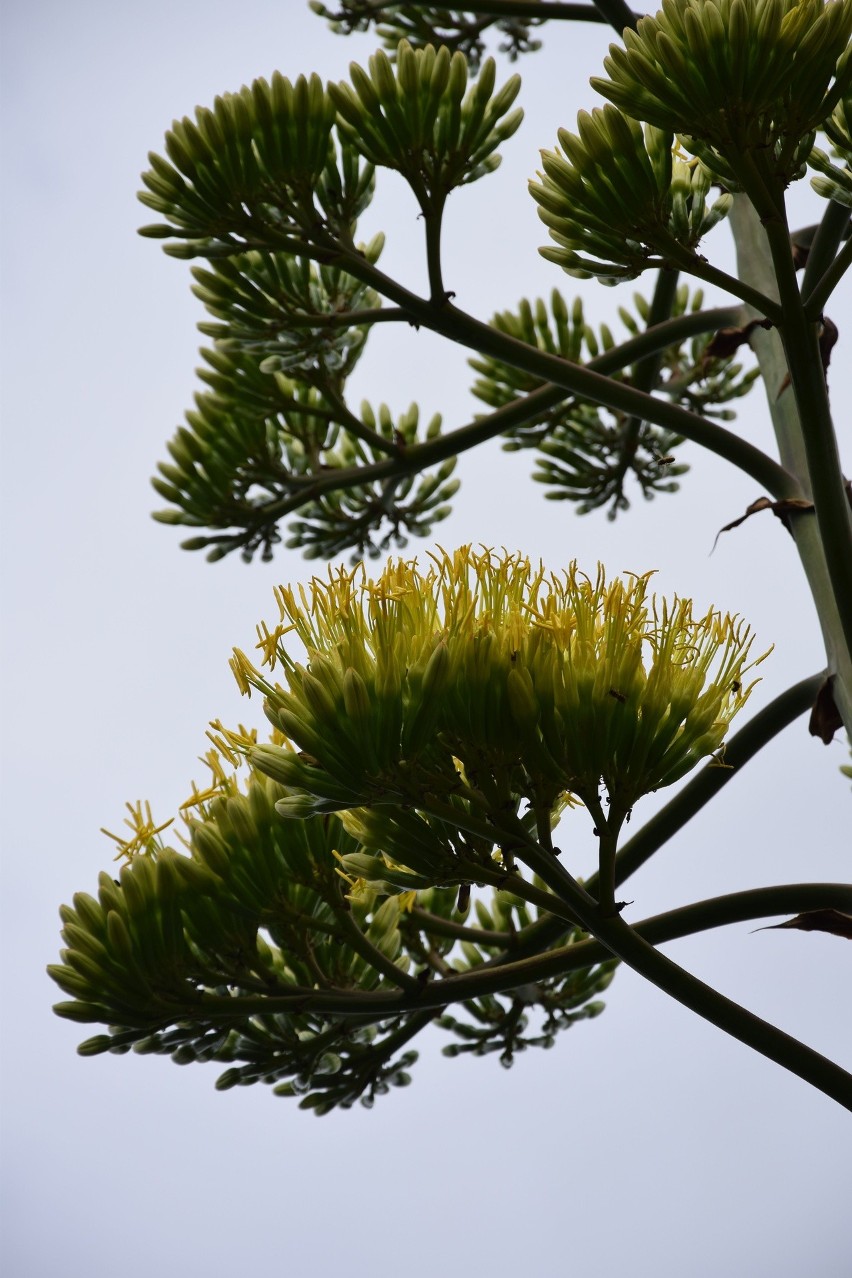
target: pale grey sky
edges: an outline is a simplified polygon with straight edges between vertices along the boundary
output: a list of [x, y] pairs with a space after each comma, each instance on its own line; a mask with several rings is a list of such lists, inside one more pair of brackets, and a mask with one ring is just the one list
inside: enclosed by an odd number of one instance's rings
[[[316, 1278], [582, 1272], [650, 1278], [845, 1276], [850, 1267], [848, 1117], [824, 1097], [680, 1008], [624, 970], [613, 981], [604, 1015], [504, 1072], [494, 1058], [443, 1060], [438, 1030], [424, 1039], [412, 1087], [364, 1110], [316, 1119], [261, 1087], [214, 1093], [215, 1067], [179, 1069], [163, 1058], [75, 1056], [82, 1029], [51, 1015], [58, 991], [43, 973], [59, 949], [58, 904], [94, 884], [113, 853], [98, 829], [120, 823], [125, 801], [146, 798], [165, 817], [185, 795], [210, 717], [247, 718], [226, 666], [232, 644], [250, 647], [256, 621], [272, 614], [272, 585], [311, 573], [294, 551], [248, 568], [235, 559], [213, 566], [178, 549], [178, 535], [151, 522], [150, 474], [194, 393], [200, 307], [190, 295], [188, 269], [134, 233], [150, 216], [135, 200], [139, 174], [173, 118], [274, 69], [340, 78], [376, 41], [334, 38], [301, 0], [151, 0], [144, 6], [93, 1], [9, 0], [3, 45], [3, 431], [4, 605], [3, 1080], [4, 1273], [10, 1278], [141, 1278], [153, 1271], [202, 1278], [261, 1270]], [[524, 456], [480, 452], [464, 460], [456, 513], [436, 534], [447, 547], [469, 540], [523, 549], [556, 567], [573, 557], [613, 572], [658, 568], [660, 588], [745, 614], [772, 655], [749, 710], [822, 665], [819, 635], [791, 542], [775, 519], [759, 515], [711, 549], [716, 531], [759, 495], [752, 482], [685, 448], [693, 467], [679, 495], [637, 505], [614, 525], [543, 500]], [[813, 742], [795, 725], [629, 883], [632, 918], [729, 890], [785, 881], [849, 879], [848, 785], [837, 772], [848, 752]], [[543, 52], [521, 62], [527, 123], [505, 147], [503, 169], [450, 201], [446, 275], [459, 303], [482, 317], [557, 287], [572, 297], [578, 285], [536, 255], [545, 237], [525, 188], [542, 148], [594, 98], [588, 86], [611, 37], [604, 28], [553, 28]], [[832, 936], [753, 931], [745, 924], [667, 947], [690, 971], [852, 1068], [849, 948]], [[357, 392], [402, 409], [412, 398], [457, 426], [473, 412], [465, 355], [424, 334], [377, 331], [358, 375]], [[385, 175], [363, 229], [389, 232], [384, 268], [416, 283], [423, 277], [419, 226], [408, 194]], [[852, 394], [845, 348], [848, 288], [831, 305], [842, 336], [830, 373], [835, 404]], [[587, 823], [575, 815], [561, 840], [574, 870], [589, 872], [593, 847]], [[755, 393], [736, 428], [767, 443], [766, 416]], [[623, 295], [589, 283], [582, 290], [593, 315], [610, 314]], [[804, 222], [819, 203], [796, 191]], [[727, 252], [724, 226], [709, 244]]]

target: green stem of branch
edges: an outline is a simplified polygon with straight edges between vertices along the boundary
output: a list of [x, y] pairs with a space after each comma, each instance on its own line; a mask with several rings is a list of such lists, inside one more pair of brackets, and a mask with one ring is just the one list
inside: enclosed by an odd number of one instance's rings
[[342, 906], [336, 913], [338, 920], [346, 935], [346, 943], [373, 968], [388, 980], [404, 991], [412, 993], [420, 989], [420, 983], [417, 978], [402, 970], [376, 947], [372, 943], [356, 924], [348, 910]]
[[446, 298], [441, 260], [441, 239], [443, 207], [423, 209], [425, 226], [427, 267], [431, 299], [434, 305], [441, 305]]
[[716, 267], [694, 252], [687, 250], [674, 241], [672, 247], [666, 249], [666, 256], [686, 272], [735, 296], [754, 308], [776, 325], [783, 319], [781, 308], [770, 298], [744, 281], [739, 279]]
[[829, 297], [845, 273], [852, 265], [852, 238], [849, 238], [811, 290], [804, 297], [805, 318], [812, 321], [819, 318]]
[[[464, 5], [464, 11], [471, 14], [497, 18], [511, 17], [540, 20], [587, 21], [612, 25], [619, 34], [626, 25], [634, 26], [639, 15], [632, 12], [623, 0], [595, 0], [595, 4], [569, 3], [564, 0], [472, 0]], [[407, 7], [411, 9], [434, 7], [431, 0], [408, 0]], [[396, 6], [398, 0], [385, 0], [373, 6], [378, 11]]]
[[396, 456], [399, 451], [398, 446], [367, 425], [350, 410], [341, 396], [328, 383], [323, 383], [319, 389], [333, 410], [334, 420], [373, 450], [389, 456]]
[[[677, 271], [661, 269], [658, 274], [648, 318], [648, 328], [652, 328], [669, 319], [676, 298], [679, 275]], [[642, 425], [642, 419], [634, 416], [627, 422], [621, 441], [615, 480], [617, 491], [621, 492], [627, 472], [634, 457]], [[650, 392], [657, 386], [665, 352], [663, 348], [637, 362], [633, 369], [633, 385], [639, 390]]]
[[[808, 249], [808, 254], [801, 287], [802, 298], [808, 318], [819, 318], [828, 293], [822, 294], [823, 276], [835, 264], [838, 252], [844, 239], [848, 235], [851, 213], [848, 207], [832, 200], [828, 204]], [[817, 289], [818, 308], [811, 311], [811, 296]]]
[[409, 322], [409, 316], [403, 309], [396, 307], [376, 307], [352, 311], [336, 311], [328, 313], [288, 313], [285, 320], [268, 331], [272, 332], [287, 331], [294, 328], [340, 328], [394, 322]]
[[595, 7], [606, 21], [610, 24], [620, 36], [626, 27], [635, 29], [638, 19], [643, 15], [632, 12], [624, 0], [594, 0]]
[[458, 923], [435, 914], [421, 907], [415, 905], [410, 912], [410, 916], [424, 932], [430, 935], [469, 941], [482, 946], [512, 946], [513, 933], [480, 928]]
[[[604, 812], [603, 807], [599, 799], [588, 798], [586, 804], [587, 808], [595, 823], [595, 832], [598, 839], [599, 855], [599, 867], [596, 879], [596, 887], [599, 910], [605, 916], [611, 916], [617, 912], [615, 898], [616, 880], [615, 873], [618, 839], [626, 814], [615, 810], [612, 805], [608, 814]], [[583, 886], [592, 895], [588, 880]]]
[[[201, 1005], [205, 1020], [227, 1022], [265, 1013], [296, 1013], [307, 1010], [351, 1017], [388, 1017], [417, 1009], [436, 1009], [489, 994], [498, 994], [529, 983], [548, 980], [610, 959], [611, 949], [595, 939], [574, 942], [534, 957], [489, 963], [476, 970], [458, 974], [420, 987], [417, 993], [398, 994], [391, 991], [331, 991], [300, 987], [284, 993], [244, 997], [204, 996]], [[653, 946], [727, 925], [826, 908], [852, 912], [852, 888], [849, 884], [808, 883], [767, 886], [703, 900], [638, 922], [633, 930]], [[188, 1014], [183, 1007], [177, 1017]]]
[[602, 374], [590, 365], [578, 365], [509, 336], [451, 305], [438, 306], [413, 294], [360, 256], [341, 251], [340, 266], [408, 311], [423, 326], [479, 353], [487, 354], [592, 402], [646, 420], [692, 440], [730, 461], [752, 477], [777, 499], [800, 496], [798, 483], [779, 464], [735, 434], [697, 414], [637, 390]]

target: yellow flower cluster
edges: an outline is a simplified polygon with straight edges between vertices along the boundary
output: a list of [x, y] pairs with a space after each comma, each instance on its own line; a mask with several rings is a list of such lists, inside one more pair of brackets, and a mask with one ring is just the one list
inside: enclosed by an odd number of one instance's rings
[[[649, 573], [608, 582], [601, 567], [593, 578], [573, 564], [557, 575], [519, 555], [466, 546], [453, 553], [435, 552], [422, 569], [416, 561], [391, 561], [376, 581], [363, 568], [333, 570], [308, 586], [276, 591], [281, 619], [274, 630], [258, 629], [265, 665], [283, 671], [285, 685], [274, 684], [239, 651], [231, 664], [242, 689], [262, 691], [269, 719], [294, 745], [248, 746], [250, 763], [285, 785], [291, 795], [278, 808], [290, 816], [388, 803], [421, 806], [425, 795], [466, 795], [489, 807], [525, 800], [551, 807], [566, 790], [587, 800], [605, 786], [610, 800], [627, 809], [643, 794], [676, 781], [699, 760], [719, 750], [732, 717], [747, 699], [751, 632], [743, 622], [713, 610], [696, 617], [690, 600], [659, 601], [648, 594]], [[305, 649], [302, 663], [291, 653], [291, 638]]]

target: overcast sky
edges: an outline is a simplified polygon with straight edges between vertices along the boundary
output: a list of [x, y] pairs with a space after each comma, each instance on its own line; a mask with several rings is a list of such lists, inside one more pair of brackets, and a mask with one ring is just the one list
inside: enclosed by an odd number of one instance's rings
[[[272, 586], [311, 575], [296, 552], [280, 552], [273, 564], [207, 563], [178, 549], [179, 534], [151, 522], [150, 474], [196, 389], [199, 306], [189, 292], [188, 268], [134, 233], [150, 216], [135, 200], [139, 174], [173, 118], [272, 70], [343, 78], [349, 59], [366, 60], [374, 38], [337, 39], [299, 0], [148, 0], [147, 5], [9, 0], [3, 45], [3, 435], [4, 601], [3, 1080], [4, 1273], [10, 1278], [141, 1278], [155, 1271], [195, 1278], [254, 1272], [325, 1276], [597, 1273], [662, 1278], [850, 1273], [848, 1115], [797, 1079], [718, 1032], [624, 970], [614, 979], [604, 1015], [504, 1071], [494, 1058], [444, 1060], [439, 1030], [425, 1037], [412, 1086], [375, 1106], [317, 1119], [260, 1086], [215, 1094], [216, 1067], [177, 1068], [165, 1058], [77, 1058], [74, 1047], [87, 1030], [51, 1015], [58, 992], [43, 972], [60, 947], [57, 907], [77, 890], [93, 891], [113, 852], [98, 827], [119, 825], [125, 801], [145, 798], [165, 818], [198, 777], [207, 721], [248, 719], [226, 665], [232, 645], [251, 648], [256, 620], [273, 615]], [[746, 615], [763, 646], [777, 645], [748, 712], [823, 665], [817, 626], [791, 541], [768, 513], [725, 535], [711, 556], [714, 534], [759, 495], [752, 481], [685, 447], [692, 468], [679, 495], [637, 505], [614, 524], [542, 500], [527, 457], [492, 450], [465, 458], [456, 512], [435, 534], [446, 547], [470, 540], [521, 549], [557, 568], [572, 558], [616, 572], [659, 570], [659, 588]], [[633, 919], [721, 892], [779, 882], [849, 879], [847, 749], [810, 740], [802, 722], [787, 731], [628, 885]], [[503, 169], [450, 201], [446, 277], [460, 305], [483, 317], [559, 286], [572, 297], [578, 285], [536, 254], [545, 237], [526, 189], [541, 147], [596, 99], [587, 85], [611, 38], [603, 27], [554, 27], [544, 52], [524, 60], [526, 124], [506, 146]], [[754, 931], [745, 924], [666, 947], [678, 962], [851, 1069], [850, 948], [830, 935]], [[473, 412], [465, 354], [427, 336], [382, 328], [373, 337], [352, 393], [463, 424]], [[416, 209], [399, 183], [384, 176], [362, 232], [389, 232], [384, 268], [419, 288], [424, 274]], [[842, 337], [830, 373], [835, 405], [852, 393], [844, 346], [849, 289], [831, 303]], [[577, 874], [592, 869], [593, 837], [581, 813], [559, 837]], [[765, 411], [753, 395], [736, 428], [769, 447]], [[630, 296], [588, 283], [583, 296], [601, 318]], [[803, 222], [816, 220], [805, 189], [794, 194]], [[730, 252], [723, 226], [708, 251]]]

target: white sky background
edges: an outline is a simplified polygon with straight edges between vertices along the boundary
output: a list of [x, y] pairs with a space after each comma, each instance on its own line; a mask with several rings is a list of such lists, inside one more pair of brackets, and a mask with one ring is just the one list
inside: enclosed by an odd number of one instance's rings
[[[850, 1268], [848, 1115], [800, 1081], [726, 1037], [624, 970], [615, 977], [603, 1017], [563, 1035], [552, 1052], [527, 1052], [508, 1073], [493, 1058], [444, 1060], [439, 1030], [424, 1037], [412, 1087], [364, 1109], [315, 1118], [261, 1086], [215, 1094], [217, 1067], [178, 1069], [166, 1058], [77, 1058], [75, 1044], [91, 1031], [51, 1015], [59, 992], [43, 973], [59, 949], [57, 906], [78, 890], [92, 891], [113, 853], [98, 827], [120, 825], [125, 801], [147, 796], [162, 819], [186, 796], [210, 717], [258, 721], [260, 706], [240, 701], [226, 665], [232, 644], [251, 649], [256, 621], [273, 616], [272, 585], [310, 575], [296, 551], [247, 568], [235, 557], [215, 566], [178, 549], [179, 533], [152, 523], [149, 478], [194, 391], [199, 305], [189, 293], [189, 270], [134, 233], [151, 215], [135, 202], [139, 174], [173, 117], [274, 69], [343, 78], [349, 59], [366, 60], [375, 38], [338, 39], [298, 0], [150, 0], [144, 5], [13, 0], [6, 7], [3, 82], [4, 177], [3, 456], [5, 678], [3, 1157], [6, 1278], [172, 1274], [198, 1278], [257, 1271], [298, 1275], [556, 1274], [589, 1270], [604, 1276], [846, 1275]], [[716, 531], [759, 495], [753, 482], [689, 447], [681, 455], [694, 464], [679, 495], [639, 504], [611, 526], [601, 514], [581, 519], [527, 480], [532, 458], [491, 449], [466, 456], [456, 513], [436, 533], [447, 547], [469, 540], [523, 549], [557, 567], [574, 557], [616, 571], [659, 569], [659, 587], [747, 615], [762, 646], [777, 644], [749, 710], [823, 665], [818, 631], [791, 541], [771, 515], [758, 516], [711, 548]], [[627, 885], [633, 919], [722, 892], [776, 882], [849, 879], [847, 750], [812, 741], [799, 722]], [[544, 51], [521, 62], [527, 123], [505, 148], [503, 169], [449, 202], [445, 275], [460, 304], [482, 317], [559, 286], [570, 298], [578, 285], [536, 255], [546, 238], [524, 186], [559, 125], [572, 127], [611, 36], [607, 28], [553, 26]], [[849, 947], [831, 936], [752, 931], [748, 923], [666, 947], [688, 969], [850, 1068]], [[371, 340], [354, 391], [402, 410], [412, 398], [459, 426], [475, 411], [465, 353], [426, 335], [382, 327]], [[385, 174], [362, 232], [389, 232], [384, 268], [419, 286], [424, 272], [413, 199]], [[559, 834], [570, 869], [588, 874], [594, 850], [588, 820], [577, 812]], [[835, 405], [850, 395], [846, 290], [829, 308], [842, 333], [830, 374]], [[767, 418], [755, 393], [736, 428], [768, 446]], [[631, 294], [583, 286], [591, 313], [603, 318]], [[802, 222], [815, 220], [822, 206], [801, 189]], [[649, 798], [633, 816], [637, 825], [657, 801]], [[722, 227], [709, 247], [728, 252]]]

